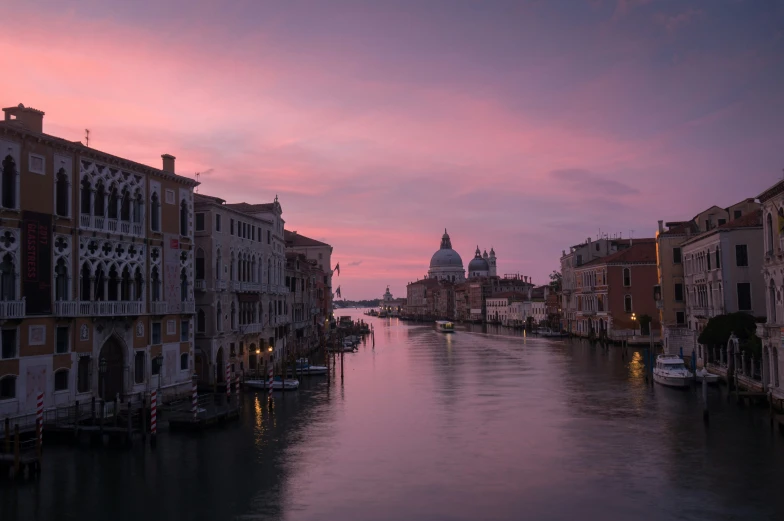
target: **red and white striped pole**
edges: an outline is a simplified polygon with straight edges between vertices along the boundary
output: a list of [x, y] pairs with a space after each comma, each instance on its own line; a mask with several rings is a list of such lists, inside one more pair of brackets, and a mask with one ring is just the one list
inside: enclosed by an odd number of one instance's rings
[[153, 389], [151, 392], [150, 401], [151, 409], [150, 432], [152, 436], [157, 435], [157, 390]]
[[44, 396], [43, 392], [38, 392], [37, 397], [37, 409], [36, 413], [37, 433], [39, 447], [42, 446], [43, 417], [44, 405]]
[[268, 372], [268, 391], [271, 393], [273, 390], [273, 369], [271, 365]]
[[230, 367], [230, 363], [226, 363], [226, 376], [225, 380], [226, 384], [226, 391], [227, 401], [229, 401], [231, 396], [231, 386]]
[[197, 384], [195, 378], [192, 383], [192, 412], [194, 420], [196, 420], [198, 411], [198, 399]]
[[240, 376], [238, 372], [235, 376], [235, 393], [238, 399], [239, 399], [239, 392], [240, 380]]

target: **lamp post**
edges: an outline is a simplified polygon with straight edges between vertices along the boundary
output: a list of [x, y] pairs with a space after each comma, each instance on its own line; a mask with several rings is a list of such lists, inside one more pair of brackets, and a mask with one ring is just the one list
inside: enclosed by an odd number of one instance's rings
[[637, 318], [635, 313], [632, 313], [631, 317], [631, 321], [632, 319], [634, 325], [633, 330], [633, 336], [636, 336], [636, 329], [637, 325], [636, 324]]

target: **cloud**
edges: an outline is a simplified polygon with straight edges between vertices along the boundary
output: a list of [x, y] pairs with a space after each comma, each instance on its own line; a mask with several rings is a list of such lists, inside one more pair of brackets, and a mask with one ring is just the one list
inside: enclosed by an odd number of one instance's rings
[[347, 264], [347, 266], [359, 266], [364, 262], [361, 260], [357, 261], [354, 261]]
[[550, 171], [549, 176], [554, 180], [560, 183], [568, 189], [572, 191], [584, 194], [594, 194], [615, 195], [620, 196], [638, 194], [638, 189], [616, 180], [606, 178], [587, 170], [581, 169], [563, 169]]
[[673, 33], [680, 27], [685, 25], [704, 14], [702, 10], [690, 8], [690, 9], [673, 15], [659, 14], [655, 17], [656, 21], [665, 27], [668, 32]]

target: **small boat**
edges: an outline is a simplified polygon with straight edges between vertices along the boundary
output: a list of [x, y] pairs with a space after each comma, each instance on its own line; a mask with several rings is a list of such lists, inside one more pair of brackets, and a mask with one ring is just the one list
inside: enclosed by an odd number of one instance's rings
[[710, 373], [706, 369], [702, 368], [696, 371], [695, 376], [696, 381], [700, 383], [704, 380], [709, 384], [717, 384], [719, 381], [719, 375]]
[[566, 333], [560, 331], [556, 331], [549, 328], [538, 329], [538, 334], [543, 337], [562, 337], [566, 335]]
[[344, 341], [343, 345], [338, 345], [330, 347], [329, 350], [335, 352], [354, 352], [357, 348], [350, 342]]
[[675, 355], [658, 355], [653, 372], [654, 381], [662, 385], [673, 387], [686, 387], [690, 385], [694, 375], [685, 367], [683, 359]]
[[446, 333], [453, 333], [455, 332], [454, 328], [454, 324], [450, 321], [438, 320], [440, 321], [436, 321], [436, 329], [441, 332]]
[[303, 358], [299, 358], [296, 363], [296, 374], [311, 375], [322, 375], [327, 373], [328, 369], [326, 366], [322, 366], [310, 365], [307, 359]]
[[[272, 386], [274, 390], [280, 390], [285, 388], [285, 390], [296, 390], [299, 386], [299, 381], [296, 379], [288, 379], [283, 380], [278, 376], [274, 377]], [[250, 380], [245, 380], [244, 385], [252, 389], [267, 390], [269, 389], [269, 385], [268, 380], [256, 379], [252, 379]]]

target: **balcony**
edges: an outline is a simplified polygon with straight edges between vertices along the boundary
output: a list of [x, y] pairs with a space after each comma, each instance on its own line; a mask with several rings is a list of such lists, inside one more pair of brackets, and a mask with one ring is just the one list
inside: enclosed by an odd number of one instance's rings
[[186, 314], [195, 314], [196, 310], [196, 308], [195, 301], [184, 301], [186, 302], [182, 302], [181, 313]]
[[227, 288], [227, 281], [223, 280], [216, 280], [215, 283], [215, 287], [216, 291], [225, 291]]
[[206, 281], [203, 279], [196, 279], [194, 283], [194, 289], [197, 291], [206, 291]]
[[93, 302], [79, 302], [79, 316], [135, 316], [143, 314], [143, 302], [139, 301], [97, 301]]
[[269, 285], [266, 283], [262, 283], [261, 286], [261, 292], [263, 293], [267, 293], [269, 290]]
[[242, 334], [258, 334], [262, 332], [263, 327], [261, 323], [254, 323], [250, 324], [240, 325], [240, 329]]
[[0, 301], [0, 319], [5, 319], [24, 318], [25, 314], [25, 298], [21, 300], [14, 300]]
[[245, 292], [257, 292], [261, 291], [261, 284], [252, 282], [242, 282], [240, 285], [240, 291]]
[[144, 235], [144, 227], [143, 223], [138, 223], [108, 218], [104, 216], [95, 216], [87, 214], [80, 214], [79, 224], [81, 229], [110, 232], [111, 233], [118, 233], [124, 235], [131, 235], [140, 237]]
[[150, 313], [154, 315], [166, 315], [168, 311], [168, 303], [160, 301], [151, 301], [150, 304]]
[[79, 306], [79, 301], [54, 301], [54, 315], [61, 317], [73, 317], [78, 316]]
[[228, 281], [227, 284], [228, 291], [236, 292], [240, 291], [240, 289], [241, 285], [239, 281]]

